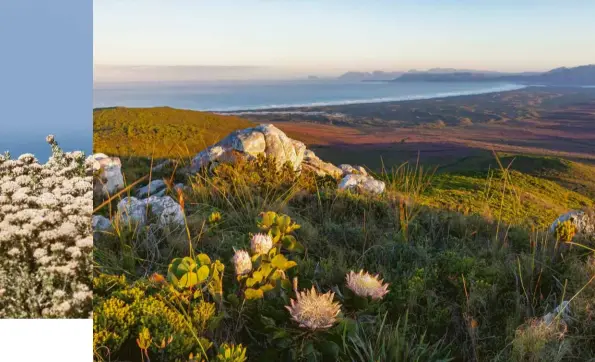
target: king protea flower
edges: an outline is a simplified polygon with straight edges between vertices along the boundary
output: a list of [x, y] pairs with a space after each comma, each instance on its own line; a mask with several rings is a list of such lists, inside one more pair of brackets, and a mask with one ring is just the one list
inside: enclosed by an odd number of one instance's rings
[[378, 278], [378, 275], [372, 276], [368, 272], [364, 273], [361, 269], [360, 272], [356, 273], [352, 271], [346, 276], [347, 283], [347, 287], [357, 295], [363, 297], [369, 296], [373, 299], [382, 299], [384, 295], [388, 293], [388, 283], [383, 284], [383, 280]]
[[258, 254], [267, 254], [273, 246], [273, 241], [271, 236], [267, 234], [259, 233], [253, 236], [251, 240], [251, 249], [253, 253]]
[[336, 321], [336, 316], [339, 314], [341, 306], [338, 302], [333, 303], [334, 293], [329, 292], [325, 294], [318, 294], [313, 286], [310, 291], [297, 292], [297, 300], [291, 299], [291, 305], [286, 307], [290, 313], [293, 320], [299, 323], [299, 327], [307, 328], [313, 330], [330, 328]]
[[252, 264], [250, 256], [248, 252], [244, 250], [239, 250], [235, 252], [233, 259], [234, 264], [236, 273], [236, 275], [243, 275], [249, 273], [252, 269]]

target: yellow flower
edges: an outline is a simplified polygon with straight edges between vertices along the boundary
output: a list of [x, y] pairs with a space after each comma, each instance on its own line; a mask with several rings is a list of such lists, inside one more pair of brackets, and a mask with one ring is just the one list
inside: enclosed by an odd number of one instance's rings
[[307, 328], [313, 330], [330, 328], [336, 321], [336, 316], [339, 314], [341, 306], [338, 302], [333, 303], [334, 293], [329, 292], [325, 294], [318, 294], [313, 286], [312, 289], [297, 293], [297, 300], [291, 299], [291, 305], [286, 307], [290, 313], [292, 319], [298, 323], [300, 327]]
[[388, 283], [383, 284], [383, 279], [378, 280], [378, 275], [374, 276], [370, 275], [368, 272], [364, 273], [361, 269], [360, 272], [356, 273], [352, 271], [346, 276], [347, 283], [347, 287], [357, 295], [363, 297], [369, 296], [373, 299], [382, 299], [388, 292]]
[[253, 236], [251, 240], [251, 249], [254, 254], [267, 254], [273, 246], [273, 241], [271, 236], [267, 234], [259, 233]]
[[250, 256], [247, 251], [243, 250], [239, 250], [235, 252], [233, 259], [234, 264], [236, 273], [236, 275], [243, 275], [249, 273], [252, 269], [252, 264]]

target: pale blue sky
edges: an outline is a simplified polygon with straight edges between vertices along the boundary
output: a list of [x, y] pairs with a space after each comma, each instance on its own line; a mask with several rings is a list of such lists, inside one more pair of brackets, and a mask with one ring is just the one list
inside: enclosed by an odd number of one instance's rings
[[348, 70], [400, 70], [448, 67], [511, 71], [530, 70], [545, 70], [555, 67], [595, 63], [595, 1], [549, 0], [465, 0], [461, 1], [435, 0], [400, 1], [302, 0], [94, 0], [94, 63], [117, 65], [179, 65], [274, 66], [309, 72], [325, 73]]

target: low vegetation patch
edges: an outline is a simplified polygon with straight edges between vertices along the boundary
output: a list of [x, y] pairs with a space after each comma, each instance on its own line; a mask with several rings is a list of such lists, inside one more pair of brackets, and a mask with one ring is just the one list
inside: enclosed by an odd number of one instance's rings
[[[403, 167], [383, 176], [388, 190], [381, 196], [360, 195], [338, 190], [336, 179], [294, 172], [290, 164], [277, 170], [274, 160], [262, 157], [232, 165], [222, 164], [205, 173], [187, 177], [170, 168], [150, 175], [153, 179], [184, 180], [185, 190], [170, 189], [167, 194], [179, 202], [185, 216], [184, 228], [156, 230], [151, 226], [117, 222], [115, 204], [133, 189], [127, 189], [107, 202], [96, 201], [96, 212], [111, 218], [112, 229], [95, 234], [94, 357], [100, 361], [363, 361], [553, 361], [588, 360], [595, 355], [595, 282], [595, 258], [593, 241], [578, 239], [567, 224], [552, 234], [542, 227], [550, 216], [534, 205], [539, 200], [516, 194], [515, 187], [541, 189], [540, 197], [561, 192], [559, 185], [502, 169], [480, 182], [478, 177], [450, 179], [451, 184], [462, 183], [468, 194], [455, 201], [446, 180], [414, 168]], [[444, 209], [428, 201], [433, 192], [433, 200], [443, 199], [452, 204], [470, 203], [473, 209], [463, 213]], [[589, 206], [588, 199], [569, 193], [550, 197], [564, 198], [569, 206]], [[542, 221], [529, 225], [518, 220], [533, 213]], [[491, 182], [489, 197], [482, 198], [481, 191]], [[486, 208], [493, 211], [488, 218], [480, 212]]]

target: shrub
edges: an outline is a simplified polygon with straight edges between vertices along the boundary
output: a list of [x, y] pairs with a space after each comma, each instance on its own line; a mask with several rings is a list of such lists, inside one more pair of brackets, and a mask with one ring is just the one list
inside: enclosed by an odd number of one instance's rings
[[92, 211], [92, 178], [86, 171], [85, 158], [83, 152], [63, 153], [51, 135], [46, 139], [54, 152], [46, 164], [39, 164], [32, 154], [25, 154], [14, 160], [7, 154], [0, 157], [0, 318], [89, 318], [92, 307], [92, 234], [90, 222]]

